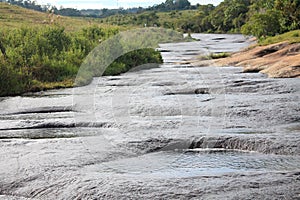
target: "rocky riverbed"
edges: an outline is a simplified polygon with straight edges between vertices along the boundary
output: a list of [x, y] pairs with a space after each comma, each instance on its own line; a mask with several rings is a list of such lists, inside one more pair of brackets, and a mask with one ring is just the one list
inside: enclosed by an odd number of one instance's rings
[[243, 73], [243, 68], [233, 67], [214, 67], [213, 63], [209, 66], [195, 67], [188, 64], [181, 64], [200, 54], [207, 54], [211, 52], [233, 52], [248, 46], [250, 42], [241, 35], [223, 35], [195, 34], [200, 41], [185, 43], [163, 44], [160, 47], [165, 63], [158, 68], [142, 68], [119, 76], [94, 78], [93, 83], [87, 86], [73, 89], [63, 89], [0, 99], [0, 199], [255, 199], [300, 199], [300, 104], [300, 79], [272, 79], [258, 73]]

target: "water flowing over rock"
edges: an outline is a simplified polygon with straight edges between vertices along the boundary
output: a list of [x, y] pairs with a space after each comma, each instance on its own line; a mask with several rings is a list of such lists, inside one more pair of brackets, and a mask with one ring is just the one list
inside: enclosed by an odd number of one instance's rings
[[119, 76], [95, 78], [91, 84], [81, 88], [56, 90], [17, 97], [0, 98], [0, 199], [234, 199], [300, 199], [300, 193], [300, 104], [300, 79], [271, 79], [262, 74], [244, 73], [242, 68], [232, 67], [217, 68], [213, 66], [194, 67], [183, 63], [194, 58], [198, 54], [208, 54], [212, 52], [232, 52], [248, 46], [249, 42], [242, 35], [226, 35], [194, 34], [199, 41], [187, 43], [162, 44], [159, 49], [162, 53], [165, 63], [158, 68], [143, 67]]

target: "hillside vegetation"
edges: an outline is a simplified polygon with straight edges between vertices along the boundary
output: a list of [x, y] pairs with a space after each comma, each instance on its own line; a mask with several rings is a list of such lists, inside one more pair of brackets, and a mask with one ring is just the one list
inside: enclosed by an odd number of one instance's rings
[[[0, 27], [2, 30], [6, 28], [10, 29], [14, 28], [31, 27], [50, 27], [56, 25], [64, 27], [66, 31], [77, 31], [85, 27], [88, 27], [92, 25], [100, 25], [100, 23], [96, 20], [86, 18], [73, 18], [47, 13], [40, 12], [28, 9], [25, 9], [15, 5], [10, 5], [6, 3], [0, 3]], [[108, 25], [101, 24], [102, 28]]]
[[259, 45], [266, 45], [278, 43], [283, 42], [287, 42], [291, 44], [298, 43], [300, 43], [300, 30], [293, 30], [295, 31], [290, 31], [283, 34], [278, 35], [274, 36], [267, 37], [259, 41]]
[[[45, 14], [10, 5], [4, 3], [0, 3], [1, 8], [0, 45], [0, 96], [21, 94], [30, 91], [38, 91], [46, 89], [65, 87], [71, 87], [80, 67], [88, 54], [102, 42], [117, 34], [124, 29], [114, 26], [87, 23], [87, 20], [76, 19], [65, 17], [59, 18], [55, 15], [50, 14], [58, 21], [50, 22], [42, 22], [49, 17]], [[147, 63], [161, 63], [162, 60], [159, 52], [149, 48], [134, 51], [122, 56], [108, 67], [104, 74], [107, 75], [115, 75], [126, 71], [133, 67]], [[126, 49], [128, 45], [135, 45], [125, 43], [119, 44], [117, 40], [114, 45], [118, 46], [118, 50]], [[96, 74], [92, 74], [84, 80], [84, 84], [88, 83], [94, 75], [100, 76], [104, 72]]]
[[79, 10], [75, 8], [62, 8], [62, 7], [58, 9], [55, 5], [52, 5], [48, 3], [43, 5], [38, 4], [36, 0], [0, 0], [0, 2], [9, 2], [10, 4], [19, 6], [25, 8], [35, 10], [41, 12], [47, 12], [51, 10], [56, 14], [66, 16], [80, 17], [84, 17], [103, 18], [118, 14], [134, 14], [143, 12], [149, 10], [161, 11], [184, 10], [193, 9], [197, 9], [198, 5], [193, 5], [187, 0], [167, 0], [161, 4], [146, 8], [140, 7], [134, 7], [125, 9], [121, 7], [113, 9], [101, 8], [103, 9], [92, 9], [94, 8]]
[[[30, 11], [23, 11], [16, 7], [11, 10], [5, 9], [1, 15], [6, 26], [15, 26], [15, 21], [9, 24], [11, 12], [18, 18], [13, 18], [19, 21], [22, 25], [23, 15], [26, 16], [24, 20], [33, 24], [41, 24], [56, 23], [64, 26], [67, 31], [76, 27], [87, 26], [91, 24], [102, 24], [115, 25], [129, 27], [136, 27], [153, 26], [165, 28], [186, 32], [201, 32], [224, 33], [241, 33], [261, 37], [278, 34], [293, 30], [300, 29], [300, 0], [225, 0], [217, 6], [211, 4], [205, 5], [193, 5], [187, 0], [167, 0], [159, 5], [155, 5], [146, 9], [140, 8], [134, 8], [126, 10], [122, 9], [83, 10], [69, 9], [58, 9], [54, 6], [48, 8], [53, 14], [37, 14]], [[46, 12], [47, 6], [37, 6], [34, 1], [30, 1], [14, 0], [13, 2], [18, 5], [44, 11]], [[90, 15], [100, 18], [81, 18], [73, 19], [60, 16], [54, 14], [58, 14], [74, 16], [89, 16], [82, 13], [95, 13]], [[17, 15], [19, 12], [22, 13], [19, 18]], [[105, 16], [115, 14], [105, 18], [100, 17]]]
[[[172, 29], [185, 32], [200, 32], [223, 33], [241, 33], [248, 35], [253, 35], [259, 37], [271, 36], [293, 30], [300, 29], [300, 0], [225, 0], [217, 6], [211, 4], [207, 5], [197, 5], [197, 9], [193, 10], [174, 10], [161, 12], [160, 6], [149, 9], [150, 11], [144, 12], [137, 14], [121, 14], [112, 16], [101, 20], [104, 23], [118, 25], [151, 26], [155, 26]], [[164, 4], [171, 3], [168, 0]], [[174, 7], [176, 2], [175, 0]]]

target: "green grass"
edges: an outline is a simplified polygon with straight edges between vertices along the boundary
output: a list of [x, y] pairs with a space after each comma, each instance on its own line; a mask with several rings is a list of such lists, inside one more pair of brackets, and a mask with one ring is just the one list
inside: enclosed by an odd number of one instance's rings
[[46, 90], [52, 89], [69, 88], [74, 86], [74, 79], [69, 78], [59, 82], [41, 82], [37, 80], [33, 80], [32, 86], [29, 88], [28, 88], [27, 92], [36, 92]]
[[95, 25], [100, 25], [104, 27], [111, 27], [111, 25], [103, 24], [99, 20], [90, 18], [77, 18], [54, 15], [50, 14], [27, 9], [17, 6], [0, 2], [0, 29], [18, 29], [24, 27], [50, 27], [54, 25], [58, 25], [65, 28], [67, 32], [79, 31], [83, 28], [88, 27]]
[[209, 58], [210, 57], [212, 59], [216, 59], [225, 58], [230, 56], [230, 53], [224, 52], [220, 53], [214, 53], [210, 54]]
[[[130, 27], [121, 28], [117, 26], [101, 23], [100, 19], [63, 17], [22, 8], [4, 3], [0, 3], [0, 41], [1, 45], [0, 60], [0, 96], [13, 95], [17, 95], [26, 92], [33, 92], [42, 90], [64, 88], [73, 86], [75, 78], [83, 62], [92, 50], [100, 44], [99, 41], [103, 41], [119, 33], [120, 31], [129, 29]], [[121, 56], [108, 67], [104, 75], [116, 75], [127, 71], [134, 67], [148, 63], [162, 63], [161, 54], [153, 49], [141, 49]], [[103, 52], [103, 57], [97, 59], [93, 56], [90, 65], [90, 73], [84, 74], [88, 77], [83, 76], [85, 85], [91, 81], [93, 76], [101, 76], [103, 72], [99, 68], [98, 61], [100, 62], [110, 58], [111, 51]], [[129, 49], [134, 46], [139, 47], [163, 39], [155, 35], [153, 38], [149, 37], [136, 42], [134, 37], [130, 43], [122, 42], [116, 40], [112, 43], [118, 46], [118, 50]], [[166, 34], [162, 34], [161, 31], [156, 31], [163, 36], [174, 38], [175, 36], [182, 37], [182, 35]], [[148, 30], [144, 35], [151, 34]], [[53, 24], [50, 19], [54, 19]]]
[[198, 57], [199, 60], [208, 60], [219, 59], [228, 57], [232, 54], [225, 52], [221, 52], [223, 53], [210, 53], [209, 55], [201, 56]]
[[285, 41], [290, 43], [291, 44], [296, 43], [300, 43], [300, 30], [294, 30], [296, 31], [291, 31], [283, 34], [272, 37], [268, 37], [264, 39], [261, 39], [258, 44], [262, 46], [267, 45], [283, 42]]

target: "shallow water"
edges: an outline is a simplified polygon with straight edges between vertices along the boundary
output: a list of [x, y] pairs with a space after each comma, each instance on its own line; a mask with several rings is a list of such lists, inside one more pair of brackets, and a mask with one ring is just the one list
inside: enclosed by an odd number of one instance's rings
[[299, 168], [300, 156], [269, 155], [252, 152], [241, 151], [221, 149], [198, 149], [200, 150], [186, 151], [164, 151], [146, 154], [136, 157], [123, 159], [101, 164], [98, 169], [99, 173], [109, 173], [122, 174], [126, 176], [143, 177], [149, 177], [157, 179], [166, 178], [191, 178], [197, 176], [213, 176], [234, 173], [256, 172], [279, 171], [285, 171], [298, 170]]
[[158, 68], [143, 68], [119, 76], [95, 78], [91, 85], [79, 88], [56, 90], [25, 95], [20, 97], [9, 97], [0, 99], [0, 199], [36, 198], [41, 199], [87, 199], [96, 198], [115, 199], [119, 198], [142, 199], [174, 198], [189, 199], [249, 199], [253, 198], [268, 199], [296, 199], [300, 197], [300, 140], [299, 133], [300, 119], [299, 114], [300, 84], [299, 79], [269, 79], [265, 75], [242, 73], [242, 68], [230, 67], [219, 68], [210, 66], [200, 68], [180, 63], [194, 58], [198, 54], [204, 55], [213, 52], [233, 52], [248, 46], [250, 42], [241, 35], [195, 34], [194, 37], [201, 40], [189, 43], [164, 44], [160, 46], [165, 63]]

